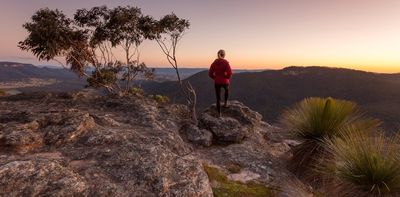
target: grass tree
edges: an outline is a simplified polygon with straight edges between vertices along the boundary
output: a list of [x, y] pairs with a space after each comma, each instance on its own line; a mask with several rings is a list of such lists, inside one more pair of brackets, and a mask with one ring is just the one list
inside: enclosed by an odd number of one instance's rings
[[294, 139], [299, 141], [300, 144], [292, 148], [293, 158], [292, 156], [291, 167], [300, 175], [304, 175], [310, 178], [313, 178], [313, 169], [318, 165], [321, 158], [327, 155], [327, 141], [335, 138], [341, 136], [343, 132], [349, 127], [362, 128], [366, 130], [378, 125], [376, 121], [365, 119], [362, 114], [358, 111], [355, 103], [347, 101], [328, 98], [307, 98], [284, 112], [280, 120], [283, 126], [287, 128], [292, 135]]
[[[73, 18], [69, 18], [59, 10], [54, 10], [46, 8], [38, 10], [32, 17], [32, 21], [22, 25], [28, 32], [27, 38], [19, 43], [20, 48], [31, 52], [41, 60], [54, 60], [69, 68], [80, 76], [86, 76], [90, 86], [97, 87], [102, 87], [113, 93], [128, 92], [132, 85], [132, 81], [139, 73], [148, 78], [152, 78], [152, 69], [147, 68], [143, 62], [140, 62], [139, 46], [146, 37], [142, 21], [145, 17], [139, 8], [135, 7], [118, 7], [111, 9], [103, 6], [101, 7], [94, 7], [90, 10], [84, 9], [77, 10]], [[118, 59], [115, 54], [118, 49], [123, 49], [125, 58]], [[64, 61], [59, 59], [64, 57]]]
[[329, 181], [326, 189], [333, 194], [346, 197], [357, 196], [400, 196], [400, 159], [399, 138], [394, 138], [390, 139], [381, 134], [373, 135], [369, 135], [356, 128], [352, 128], [341, 137], [328, 142], [328, 152], [333, 156], [325, 161], [322, 170]]

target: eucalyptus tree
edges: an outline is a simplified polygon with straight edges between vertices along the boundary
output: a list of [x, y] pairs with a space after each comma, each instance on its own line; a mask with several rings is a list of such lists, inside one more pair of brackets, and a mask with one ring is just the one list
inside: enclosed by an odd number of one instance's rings
[[[153, 74], [153, 70], [148, 68], [143, 62], [140, 62], [140, 52], [139, 47], [145, 38], [148, 37], [144, 21], [147, 17], [142, 14], [140, 8], [128, 6], [124, 7], [118, 7], [110, 9], [105, 6], [94, 7], [89, 10], [85, 9], [81, 9], [77, 10], [73, 18], [69, 18], [63, 13], [57, 9], [53, 10], [46, 8], [38, 10], [32, 17], [32, 21], [24, 24], [23, 27], [28, 31], [28, 35], [25, 40], [19, 42], [19, 47], [23, 50], [30, 51], [40, 60], [55, 60], [64, 66], [69, 68], [80, 76], [86, 76], [90, 87], [103, 87], [111, 93], [127, 93], [132, 86], [133, 79], [139, 74], [147, 78], [152, 78]], [[124, 58], [118, 58], [116, 52], [122, 49], [124, 52]], [[59, 59], [64, 57], [64, 61]]]
[[179, 69], [177, 54], [177, 48], [180, 41], [183, 37], [187, 29], [189, 29], [190, 25], [189, 21], [185, 19], [180, 18], [173, 13], [166, 15], [159, 20], [153, 20], [150, 18], [146, 18], [147, 26], [152, 23], [152, 28], [150, 28], [150, 33], [147, 33], [148, 38], [155, 40], [161, 49], [163, 53], [166, 57], [168, 62], [174, 69], [176, 73], [177, 79], [180, 85], [182, 91], [185, 97], [187, 104], [191, 111], [191, 117], [193, 121], [197, 124], [196, 108], [196, 93], [189, 81], [183, 82], [180, 76]]

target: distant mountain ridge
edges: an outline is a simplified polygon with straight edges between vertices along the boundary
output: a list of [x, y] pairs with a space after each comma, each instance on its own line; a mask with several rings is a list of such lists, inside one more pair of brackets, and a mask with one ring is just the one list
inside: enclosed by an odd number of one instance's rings
[[12, 88], [10, 91], [18, 90], [23, 92], [30, 91], [65, 91], [78, 90], [83, 88], [86, 83], [85, 79], [79, 78], [76, 74], [69, 70], [64, 68], [58, 68], [40, 67], [29, 64], [13, 62], [0, 62], [0, 89], [6, 87], [14, 86], [19, 88]]
[[[372, 116], [382, 120], [387, 130], [395, 131], [400, 130], [400, 74], [381, 74], [341, 68], [314, 67], [297, 67], [293, 66], [278, 70], [253, 71], [249, 70], [234, 70], [231, 88], [231, 99], [239, 100], [262, 114], [266, 121], [275, 122], [284, 109], [307, 97], [332, 97], [357, 102], [363, 110]], [[81, 89], [86, 85], [86, 81], [78, 77], [68, 69], [42, 68], [33, 65], [13, 62], [0, 62], [0, 84], [12, 81], [23, 81], [33, 78], [48, 80], [56, 79], [57, 83], [39, 87], [30, 87], [18, 88], [19, 91], [68, 91]], [[157, 68], [158, 80], [154, 81], [147, 81], [140, 83], [148, 94], [160, 94], [169, 96], [173, 102], [183, 102], [179, 87], [175, 81], [176, 77], [173, 69], [165, 68]], [[193, 69], [185, 68], [180, 70], [183, 77], [193, 85], [197, 92], [198, 100], [198, 105], [200, 109], [215, 102], [215, 98], [212, 80], [208, 78], [207, 69]]]
[[[68, 69], [50, 65], [38, 65], [28, 64], [24, 63], [0, 61], [0, 81], [11, 81], [32, 78], [45, 78], [68, 79], [75, 79], [78, 77]], [[176, 74], [174, 69], [170, 68], [155, 68], [156, 80], [159, 81], [163, 81], [176, 80]], [[182, 78], [186, 78], [198, 72], [206, 70], [205, 68], [182, 68], [179, 70]]]
[[[75, 74], [68, 69], [51, 65], [37, 65], [23, 63], [13, 62], [0, 62], [0, 82], [14, 81], [32, 78], [47, 79], [52, 79], [75, 80], [78, 78]], [[177, 80], [176, 71], [172, 68], [155, 68], [155, 81], [161, 82], [168, 81], [173, 81]], [[199, 72], [207, 70], [207, 68], [180, 68], [179, 71], [181, 78], [184, 79], [189, 77]], [[247, 72], [252, 70], [237, 69], [236, 72]], [[90, 69], [87, 71], [90, 72]]]
[[[353, 101], [359, 104], [361, 109], [373, 117], [381, 119], [388, 130], [395, 131], [400, 130], [400, 74], [381, 74], [348, 69], [340, 68], [315, 67], [289, 67], [279, 70], [271, 70], [259, 72], [254, 72], [234, 73], [231, 84], [231, 99], [239, 100], [262, 114], [266, 121], [275, 122], [284, 109], [305, 98], [310, 97], [331, 97]], [[207, 106], [215, 101], [215, 96], [212, 80], [208, 78], [207, 71], [195, 74], [187, 79], [197, 91], [199, 109]], [[148, 83], [144, 85], [144, 89], [151, 94], [161, 94], [169, 96], [172, 101], [179, 102], [183, 102], [181, 93], [176, 83], [170, 82], [162, 83]]]
[[77, 79], [78, 77], [68, 69], [59, 69], [44, 67], [38, 67], [31, 64], [27, 64], [14, 62], [0, 62], [0, 81], [9, 81], [25, 79], [34, 78], [44, 78], [51, 79], [49, 78], [64, 79]]

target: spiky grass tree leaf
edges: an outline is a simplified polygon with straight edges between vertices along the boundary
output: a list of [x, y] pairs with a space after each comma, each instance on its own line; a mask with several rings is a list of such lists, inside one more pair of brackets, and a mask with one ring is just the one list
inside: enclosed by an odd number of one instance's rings
[[296, 171], [298, 175], [306, 175], [313, 179], [314, 175], [312, 170], [317, 165], [319, 165], [320, 158], [326, 156], [326, 139], [333, 139], [341, 135], [343, 131], [350, 127], [364, 128], [364, 131], [377, 126], [378, 122], [373, 120], [367, 119], [358, 111], [355, 103], [343, 100], [339, 100], [330, 98], [307, 98], [284, 112], [280, 121], [285, 128], [289, 130], [295, 140], [300, 141], [299, 145], [295, 146], [292, 150], [293, 155], [291, 163], [291, 167]]
[[330, 191], [343, 196], [400, 196], [400, 157], [399, 138], [397, 137], [390, 139], [381, 134], [371, 135], [356, 128], [351, 128], [340, 137], [327, 142], [328, 146], [327, 151], [333, 156], [324, 162], [323, 168], [324, 174], [331, 183], [329, 185]]

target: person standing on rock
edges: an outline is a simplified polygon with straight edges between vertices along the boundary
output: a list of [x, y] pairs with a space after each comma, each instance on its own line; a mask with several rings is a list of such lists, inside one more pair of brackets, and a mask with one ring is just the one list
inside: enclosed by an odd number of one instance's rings
[[215, 90], [217, 101], [216, 105], [217, 105], [218, 116], [220, 117], [221, 115], [221, 90], [223, 87], [224, 91], [224, 107], [228, 106], [229, 88], [230, 80], [232, 75], [232, 71], [229, 63], [225, 58], [225, 51], [223, 50], [219, 50], [217, 54], [218, 58], [211, 64], [209, 71], [209, 77], [213, 79], [214, 81]]

